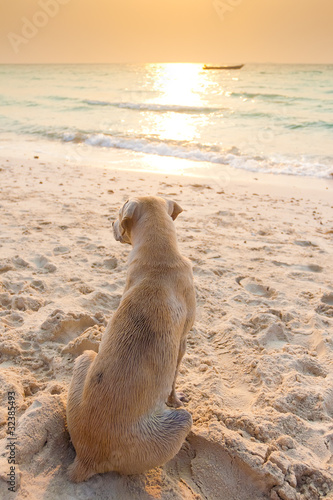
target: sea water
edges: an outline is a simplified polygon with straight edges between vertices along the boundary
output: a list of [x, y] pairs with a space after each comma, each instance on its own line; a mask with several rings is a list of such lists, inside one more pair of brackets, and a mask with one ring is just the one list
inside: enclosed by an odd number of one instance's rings
[[97, 157], [107, 165], [114, 161], [116, 151], [130, 151], [140, 156], [140, 165], [149, 164], [158, 170], [159, 161], [151, 163], [151, 158], [160, 159], [166, 166], [166, 159], [178, 158], [191, 161], [192, 169], [204, 163], [213, 165], [222, 172], [225, 164], [235, 169], [326, 178], [333, 174], [333, 65], [246, 65], [240, 70], [204, 70], [201, 64], [113, 64], [109, 65], [0, 65], [0, 151], [5, 149], [45, 151], [57, 158], [61, 157], [80, 162]]

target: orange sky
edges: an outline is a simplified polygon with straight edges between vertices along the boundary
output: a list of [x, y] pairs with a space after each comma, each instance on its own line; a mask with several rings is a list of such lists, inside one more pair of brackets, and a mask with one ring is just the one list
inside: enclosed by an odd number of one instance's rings
[[333, 63], [333, 0], [86, 0], [2, 0], [0, 21], [0, 63], [47, 63], [94, 62], [98, 63], [119, 62], [214, 62], [220, 63], [265, 62], [290, 63]]

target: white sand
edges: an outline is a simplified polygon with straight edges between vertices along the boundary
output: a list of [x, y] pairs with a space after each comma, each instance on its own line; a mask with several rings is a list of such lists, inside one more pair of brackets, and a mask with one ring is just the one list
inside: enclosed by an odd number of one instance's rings
[[[37, 159], [1, 159], [0, 164], [0, 378], [1, 382], [0, 437], [0, 499], [88, 499], [136, 499], [282, 500], [332, 498], [333, 484], [333, 210], [332, 181], [250, 174], [227, 170], [222, 181], [128, 172], [51, 162], [41, 157]], [[193, 416], [193, 430], [177, 457], [167, 464], [144, 475], [127, 477], [112, 473], [97, 475], [85, 483], [74, 485], [67, 480], [66, 471], [74, 456], [65, 427], [65, 402], [74, 360], [85, 349], [97, 349], [106, 322], [118, 306], [124, 285], [129, 248], [113, 240], [111, 225], [122, 203], [129, 197], [138, 194], [159, 194], [176, 200], [185, 210], [175, 221], [181, 252], [193, 261], [198, 311], [178, 380], [178, 388], [190, 397], [186, 406]], [[15, 492], [8, 491], [7, 407], [8, 391], [14, 391], [16, 396]]]

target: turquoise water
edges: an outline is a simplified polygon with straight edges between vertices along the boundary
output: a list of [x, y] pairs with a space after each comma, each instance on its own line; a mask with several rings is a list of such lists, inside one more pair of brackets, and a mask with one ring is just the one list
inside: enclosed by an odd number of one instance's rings
[[41, 140], [49, 144], [51, 152], [65, 144], [73, 146], [73, 157], [80, 148], [88, 154], [98, 150], [107, 160], [114, 149], [138, 152], [144, 155], [181, 158], [194, 161], [218, 164], [254, 171], [321, 177], [328, 177], [333, 171], [333, 66], [315, 65], [245, 65], [243, 69], [231, 71], [207, 71], [197, 64], [170, 64], [112, 65], [0, 65], [0, 147], [17, 144], [24, 145], [25, 141]]

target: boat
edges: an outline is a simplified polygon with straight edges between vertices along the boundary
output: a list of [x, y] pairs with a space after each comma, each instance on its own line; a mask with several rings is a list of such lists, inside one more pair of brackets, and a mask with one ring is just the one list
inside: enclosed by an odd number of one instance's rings
[[239, 65], [235, 65], [231, 66], [226, 65], [222, 66], [216, 66], [204, 65], [203, 68], [205, 70], [235, 70], [240, 69], [245, 65], [243, 64]]

